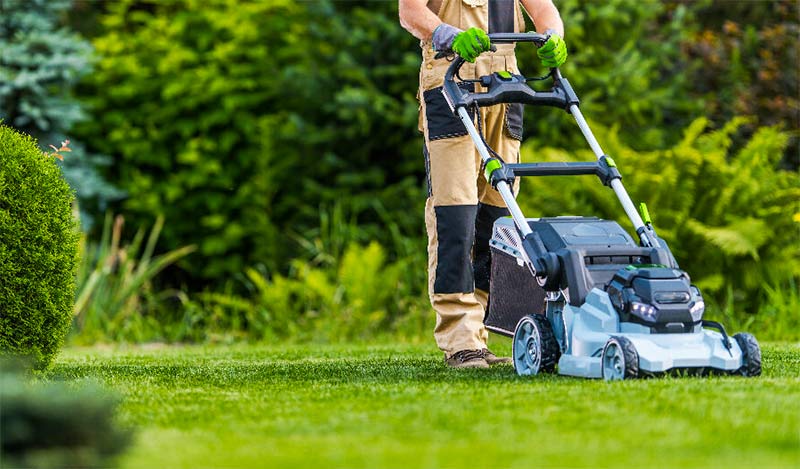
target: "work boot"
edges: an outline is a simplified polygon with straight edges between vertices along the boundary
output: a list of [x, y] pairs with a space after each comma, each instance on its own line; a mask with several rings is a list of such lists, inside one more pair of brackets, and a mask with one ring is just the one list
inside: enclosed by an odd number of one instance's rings
[[489, 365], [502, 364], [511, 364], [513, 360], [509, 357], [498, 357], [489, 350], [485, 348], [481, 350], [485, 363], [486, 361]]
[[462, 350], [452, 354], [449, 358], [445, 356], [445, 364], [452, 368], [489, 368], [489, 365], [484, 358], [484, 354], [482, 350]]

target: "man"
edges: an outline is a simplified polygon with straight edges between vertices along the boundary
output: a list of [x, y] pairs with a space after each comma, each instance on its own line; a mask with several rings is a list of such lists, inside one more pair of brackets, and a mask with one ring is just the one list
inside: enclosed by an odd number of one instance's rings
[[[423, 59], [420, 74], [420, 109], [419, 126], [425, 137], [424, 153], [428, 183], [428, 197], [425, 209], [428, 244], [430, 301], [437, 315], [434, 336], [440, 349], [445, 353], [445, 364], [458, 368], [486, 368], [493, 364], [511, 362], [510, 358], [494, 356], [487, 348], [488, 332], [482, 323], [488, 301], [490, 262], [489, 241], [494, 220], [508, 214], [501, 197], [481, 176], [481, 158], [461, 121], [452, 114], [441, 92], [444, 75], [451, 62], [445, 58], [436, 59], [437, 52], [455, 52], [469, 61], [461, 68], [461, 78], [473, 78], [503, 70], [518, 74], [513, 44], [497, 44], [497, 52], [488, 52], [491, 44], [486, 33], [523, 32], [525, 26], [521, 6], [527, 11], [538, 31], [551, 33], [551, 40], [537, 51], [544, 67], [557, 67], [563, 63], [567, 54], [563, 39], [563, 25], [557, 9], [550, 0], [399, 0], [400, 24], [421, 41]], [[522, 128], [522, 104], [503, 104], [479, 110], [476, 118], [489, 144], [509, 163], [518, 162]], [[463, 82], [466, 88], [475, 85]]]

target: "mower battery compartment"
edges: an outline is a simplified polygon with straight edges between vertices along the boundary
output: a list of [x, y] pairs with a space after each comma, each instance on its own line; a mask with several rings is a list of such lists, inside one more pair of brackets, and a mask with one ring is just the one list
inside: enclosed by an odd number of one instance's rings
[[650, 328], [652, 333], [681, 333], [692, 332], [695, 328], [700, 326], [705, 308], [704, 300], [698, 289], [691, 284], [688, 274], [680, 270], [668, 268], [629, 266], [618, 271], [605, 289], [614, 307], [620, 315], [620, 321], [636, 323]]
[[[583, 303], [590, 290], [596, 286], [602, 289], [609, 283], [617, 272], [628, 265], [654, 262], [651, 249], [637, 246], [633, 239], [615, 222], [593, 217], [555, 217], [528, 220], [530, 226], [541, 238], [547, 250], [556, 254], [563, 268], [559, 288], [567, 290], [570, 304], [578, 306]], [[544, 313], [546, 292], [532, 279], [533, 275], [524, 252], [519, 234], [511, 218], [506, 217], [496, 220], [490, 244], [492, 280], [489, 295], [489, 304], [484, 322], [488, 329], [501, 334], [511, 336], [519, 320], [527, 314]]]

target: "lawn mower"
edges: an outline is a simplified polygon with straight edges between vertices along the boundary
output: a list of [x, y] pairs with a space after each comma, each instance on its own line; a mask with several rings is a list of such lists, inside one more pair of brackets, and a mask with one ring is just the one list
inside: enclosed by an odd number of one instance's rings
[[[658, 236], [644, 203], [637, 209], [625, 189], [615, 161], [602, 150], [581, 113], [578, 96], [556, 67], [545, 77], [532, 78], [502, 70], [470, 81], [458, 76], [465, 59], [455, 56], [447, 71], [442, 91], [453, 113], [460, 118], [481, 156], [486, 179], [503, 197], [511, 216], [499, 218], [494, 224], [490, 244], [492, 261], [489, 303], [484, 323], [490, 331], [513, 337], [513, 364], [519, 376], [558, 372], [563, 375], [618, 380], [670, 373], [702, 374], [713, 373], [758, 376], [761, 372], [761, 352], [756, 338], [744, 332], [730, 337], [720, 323], [703, 319], [705, 305], [702, 294], [679, 267], [666, 242]], [[490, 106], [502, 103], [513, 103], [560, 108], [571, 114], [598, 160], [590, 162], [550, 162], [509, 164], [487, 144], [468, 112], [480, 106]], [[593, 175], [613, 190], [636, 231], [637, 242], [616, 222], [593, 217], [525, 218], [511, 189], [515, 176], [562, 176]], [[500, 33], [489, 35], [492, 44], [531, 43], [540, 48], [549, 36], [535, 33]], [[527, 82], [552, 79], [550, 91], [535, 91]], [[475, 93], [475, 84], [486, 90]]]

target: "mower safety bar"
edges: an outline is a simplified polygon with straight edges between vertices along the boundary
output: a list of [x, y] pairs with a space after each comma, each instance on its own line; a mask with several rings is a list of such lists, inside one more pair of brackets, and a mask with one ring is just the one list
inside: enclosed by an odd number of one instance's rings
[[609, 186], [612, 179], [621, 179], [621, 175], [615, 166], [605, 155], [595, 162], [559, 162], [506, 164], [513, 176], [561, 176], [584, 175], [594, 175], [598, 176], [605, 186]]
[[484, 166], [487, 180], [494, 189], [502, 181], [512, 184], [516, 176], [561, 176], [596, 175], [604, 185], [611, 186], [611, 180], [622, 178], [614, 162], [610, 157], [604, 155], [595, 162], [562, 162], [528, 163], [509, 164], [497, 158], [490, 158]]
[[544, 45], [550, 37], [550, 35], [534, 33], [494, 33], [488, 35], [492, 44], [502, 44], [522, 42], [533, 42], [538, 48]]

